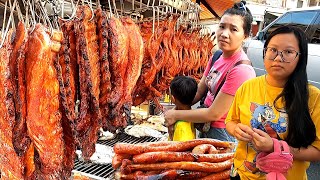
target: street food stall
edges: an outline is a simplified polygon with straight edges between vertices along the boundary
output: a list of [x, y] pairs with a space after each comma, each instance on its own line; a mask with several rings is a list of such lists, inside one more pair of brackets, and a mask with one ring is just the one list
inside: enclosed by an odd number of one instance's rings
[[[101, 1], [17, 0], [1, 1], [3, 15], [0, 38], [0, 99], [0, 114], [0, 170], [2, 179], [70, 179], [115, 179], [116, 168], [112, 167], [112, 160], [117, 153], [113, 147], [122, 143], [143, 145], [145, 143], [155, 143], [167, 141], [167, 129], [164, 125], [163, 112], [163, 105], [173, 106], [167, 102], [162, 102], [163, 97], [167, 95], [170, 82], [176, 75], [187, 75], [199, 80], [212, 53], [214, 34], [205, 27], [198, 24], [201, 8], [197, 3], [185, 0], [175, 1], [150, 0], [146, 1], [117, 0]], [[221, 151], [229, 148], [230, 144], [222, 144]], [[182, 151], [189, 151], [197, 145], [193, 145]], [[150, 113], [150, 103], [153, 107], [153, 113]]]

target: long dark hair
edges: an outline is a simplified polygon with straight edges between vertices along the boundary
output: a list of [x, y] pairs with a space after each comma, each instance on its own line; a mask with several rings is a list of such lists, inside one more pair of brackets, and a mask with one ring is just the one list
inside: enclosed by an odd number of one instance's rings
[[233, 15], [238, 15], [242, 17], [244, 22], [243, 24], [244, 34], [248, 37], [250, 35], [251, 29], [251, 25], [253, 21], [253, 17], [250, 10], [245, 6], [246, 2], [247, 1], [241, 1], [237, 3], [235, 3], [233, 7], [228, 9], [224, 12], [222, 16], [226, 14]]
[[315, 140], [316, 136], [316, 131], [315, 126], [311, 118], [309, 111], [308, 100], [309, 100], [308, 81], [306, 69], [308, 53], [308, 41], [306, 36], [304, 32], [300, 29], [296, 27], [290, 26], [282, 26], [277, 29], [271, 33], [264, 44], [264, 48], [266, 48], [273, 37], [278, 34], [284, 34], [293, 33], [297, 39], [299, 43], [300, 54], [298, 62], [295, 69], [291, 75], [286, 83], [284, 88], [280, 95], [275, 99], [274, 104], [275, 108], [278, 110], [280, 109], [276, 107], [276, 102], [282, 97], [284, 98], [286, 111], [288, 115], [288, 135], [285, 140], [291, 146], [297, 148], [310, 146]]

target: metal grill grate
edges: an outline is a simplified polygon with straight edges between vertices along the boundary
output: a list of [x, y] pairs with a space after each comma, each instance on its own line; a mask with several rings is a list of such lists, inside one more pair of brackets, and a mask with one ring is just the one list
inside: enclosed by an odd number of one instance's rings
[[125, 134], [126, 133], [121, 133], [116, 136], [116, 138], [109, 140], [98, 140], [98, 142], [96, 143], [100, 144], [113, 147], [116, 143], [120, 142], [125, 143], [129, 143], [134, 144], [146, 142], [153, 142], [161, 140], [159, 139], [161, 138], [149, 137], [143, 137], [139, 138]]
[[99, 180], [102, 179], [114, 179], [113, 175], [114, 173], [114, 171], [111, 165], [112, 164], [103, 165], [91, 163], [79, 161], [77, 160], [75, 161], [74, 172], [78, 172], [84, 173], [86, 174], [82, 174], [90, 177], [93, 179]]
[[[102, 165], [89, 162], [84, 162], [76, 160], [73, 172], [80, 172], [89, 177], [93, 179], [99, 180], [104, 179], [114, 179], [114, 169], [113, 169], [111, 164]], [[143, 137], [139, 138], [125, 134], [126, 133], [121, 133], [116, 136], [116, 138], [109, 140], [98, 140], [97, 144], [100, 144], [112, 147], [118, 142], [135, 144], [139, 143], [148, 142], [155, 142], [160, 140], [160, 138], [150, 137]]]

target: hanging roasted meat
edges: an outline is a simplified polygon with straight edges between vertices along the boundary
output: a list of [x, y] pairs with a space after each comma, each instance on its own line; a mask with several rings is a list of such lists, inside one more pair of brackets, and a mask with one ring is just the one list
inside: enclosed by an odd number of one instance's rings
[[78, 58], [79, 70], [80, 96], [80, 105], [79, 114], [78, 118], [76, 122], [76, 126], [77, 134], [80, 145], [84, 159], [88, 160], [95, 151], [95, 144], [97, 140], [98, 136], [97, 136], [99, 129], [101, 126], [101, 115], [99, 107], [100, 83], [100, 66], [98, 48], [98, 37], [96, 33], [96, 24], [94, 19], [93, 14], [89, 6], [79, 6], [76, 13], [77, 18], [74, 25], [76, 36], [77, 58]]
[[[141, 72], [141, 74], [137, 82], [133, 92], [133, 105], [135, 106], [139, 105], [145, 101], [146, 100], [151, 100], [152, 96], [150, 90], [151, 84], [154, 80], [158, 71], [158, 67], [160, 69], [161, 64], [164, 60], [163, 61], [164, 53], [162, 44], [163, 37], [163, 33], [166, 29], [166, 26], [167, 18], [164, 23], [160, 23], [165, 26], [161, 26], [156, 27], [155, 31], [156, 32], [152, 34], [152, 29], [142, 34], [144, 45], [145, 50], [144, 55]], [[156, 66], [159, 65], [159, 67]], [[151, 28], [146, 28], [149, 29]]]
[[125, 75], [127, 63], [128, 63], [128, 55], [129, 43], [128, 34], [124, 27], [122, 23], [118, 18], [112, 17], [108, 20], [108, 29], [110, 41], [110, 46], [109, 51], [110, 61], [109, 59], [110, 65], [111, 79], [114, 83], [112, 86], [112, 92], [110, 98], [110, 106], [113, 108], [119, 101], [123, 94], [123, 80]]
[[73, 21], [64, 21], [60, 20], [60, 26], [63, 33], [63, 39], [61, 48], [59, 54], [60, 54], [59, 59], [59, 65], [61, 66], [62, 84], [63, 94], [61, 94], [64, 107], [64, 109], [69, 120], [73, 123], [76, 117], [75, 110], [75, 105], [77, 97], [78, 73], [77, 60], [76, 55], [75, 40], [74, 25]]
[[27, 38], [27, 33], [23, 23], [20, 21], [15, 32], [15, 36], [13, 40], [13, 50], [10, 59], [10, 67], [14, 80], [13, 84], [15, 93], [14, 98], [16, 114], [14, 127], [13, 131], [15, 132], [13, 135], [13, 141], [14, 147], [17, 153], [21, 157], [23, 157], [30, 145], [31, 141], [27, 134], [26, 119], [26, 101], [25, 96], [26, 94], [25, 74], [25, 58]]
[[179, 58], [178, 60], [177, 42], [173, 42], [173, 38], [175, 34], [175, 30], [174, 28], [176, 24], [178, 19], [181, 16], [175, 14], [171, 15], [170, 20], [168, 24], [168, 28], [166, 32], [165, 31], [166, 36], [164, 36], [163, 40], [166, 48], [164, 50], [166, 55], [168, 56], [164, 56], [164, 59], [163, 72], [161, 75], [159, 82], [156, 87], [157, 91], [163, 92], [168, 88], [171, 81], [174, 77], [175, 75], [179, 73], [180, 69]]
[[129, 43], [128, 60], [127, 67], [123, 81], [123, 86], [125, 90], [123, 91], [123, 95], [120, 101], [114, 109], [116, 111], [119, 107], [121, 112], [117, 115], [122, 115], [122, 112], [126, 113], [126, 116], [122, 116], [122, 123], [122, 127], [126, 126], [126, 124], [128, 121], [130, 117], [130, 111], [132, 104], [132, 96], [133, 90], [140, 75], [141, 71], [144, 52], [144, 46], [142, 37], [139, 28], [135, 23], [130, 17], [126, 17], [121, 19], [122, 22], [124, 26], [128, 33]]
[[21, 159], [16, 153], [13, 144], [13, 130], [15, 122], [14, 91], [14, 86], [13, 82], [14, 75], [10, 70], [10, 56], [12, 52], [12, 45], [10, 41], [12, 37], [12, 31], [10, 31], [4, 44], [0, 49], [0, 84], [2, 85], [0, 89], [0, 143], [0, 161], [1, 179], [9, 179], [18, 180], [23, 179], [24, 169], [24, 164]]
[[108, 58], [109, 54], [108, 47], [109, 49], [108, 33], [107, 14], [100, 8], [98, 8], [95, 13], [97, 21], [97, 29], [98, 37], [99, 49], [100, 71], [101, 78], [100, 81], [100, 91], [99, 104], [101, 112], [102, 120], [102, 124], [104, 129], [111, 129], [109, 130], [115, 131], [111, 125], [109, 120], [108, 119], [108, 114], [110, 109], [109, 106], [109, 102], [111, 91], [111, 81], [109, 65], [109, 60]]
[[[28, 130], [28, 134], [32, 140], [35, 148], [35, 159], [36, 169], [35, 173], [37, 179], [57, 179], [61, 176], [63, 165], [64, 145], [62, 137], [63, 137], [61, 123], [61, 114], [59, 111], [59, 84], [54, 66], [54, 62], [53, 57], [58, 54], [60, 46], [58, 42], [54, 42], [50, 40], [50, 36], [41, 24], [37, 24], [32, 32], [29, 36], [28, 43], [28, 50], [26, 56], [26, 83], [27, 89], [26, 93], [27, 105], [27, 116], [26, 121]], [[59, 39], [62, 37], [54, 37], [51, 39]]]
[[63, 33], [63, 38], [59, 54], [59, 61], [57, 58], [55, 61], [55, 66], [57, 71], [57, 75], [60, 87], [60, 108], [62, 115], [61, 119], [63, 131], [63, 138], [65, 146], [64, 152], [63, 173], [62, 173], [64, 177], [71, 177], [71, 172], [74, 166], [74, 160], [76, 156], [75, 151], [76, 151], [77, 137], [75, 126], [76, 112], [75, 114], [76, 91], [76, 81], [77, 67], [76, 56], [70, 57], [72, 56], [71, 52], [72, 50], [70, 47], [70, 39], [74, 36], [73, 21], [65, 21], [59, 20], [60, 26]]
[[[109, 58], [110, 71], [111, 75], [112, 86], [112, 90], [108, 102], [111, 109], [108, 120], [109, 120], [111, 125], [108, 130], [114, 132], [116, 129], [127, 126], [125, 125], [120, 115], [119, 107], [122, 107], [122, 104], [118, 104], [123, 96], [126, 87], [124, 87], [124, 82], [128, 61], [129, 40], [127, 32], [121, 21], [118, 18], [112, 17], [108, 19], [108, 34], [110, 39]], [[133, 51], [129, 53], [134, 53]]]
[[124, 82], [124, 88], [125, 86], [126, 90], [124, 93], [124, 98], [126, 103], [130, 103], [129, 104], [131, 108], [132, 101], [132, 91], [139, 77], [140, 76], [144, 52], [144, 46], [142, 37], [139, 28], [131, 18], [127, 17], [122, 19], [123, 24], [130, 35], [129, 38], [129, 44], [128, 63], [127, 70], [126, 70]]

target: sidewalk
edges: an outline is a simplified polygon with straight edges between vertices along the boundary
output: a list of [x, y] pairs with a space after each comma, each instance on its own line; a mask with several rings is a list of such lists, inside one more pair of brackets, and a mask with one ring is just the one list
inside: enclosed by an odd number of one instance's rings
[[320, 180], [320, 162], [315, 162], [317, 163], [311, 163], [309, 169], [307, 171], [308, 176], [308, 180]]

